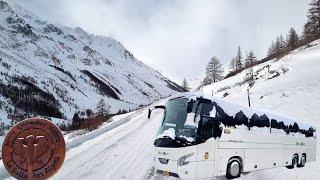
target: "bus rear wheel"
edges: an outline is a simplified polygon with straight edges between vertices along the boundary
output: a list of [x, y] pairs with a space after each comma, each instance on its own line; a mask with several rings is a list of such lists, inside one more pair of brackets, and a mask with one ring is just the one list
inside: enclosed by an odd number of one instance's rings
[[226, 178], [228, 179], [232, 179], [240, 177], [241, 171], [242, 166], [241, 165], [240, 161], [237, 159], [234, 159], [230, 160], [227, 167]]

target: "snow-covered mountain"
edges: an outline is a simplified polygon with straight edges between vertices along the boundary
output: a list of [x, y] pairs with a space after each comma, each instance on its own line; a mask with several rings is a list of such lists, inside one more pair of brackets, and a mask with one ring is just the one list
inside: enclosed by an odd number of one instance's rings
[[111, 38], [89, 34], [80, 28], [70, 28], [49, 23], [41, 19], [24, 9], [9, 1], [0, 1], [0, 109], [1, 119], [6, 119], [11, 116], [23, 115], [26, 111], [34, 115], [40, 114], [50, 116], [71, 118], [75, 111], [90, 109], [94, 110], [98, 101], [103, 97], [110, 107], [112, 112], [116, 112], [121, 109], [133, 109], [173, 94], [177, 91], [182, 91], [181, 87], [171, 81], [156, 71], [135, 58], [122, 44]]

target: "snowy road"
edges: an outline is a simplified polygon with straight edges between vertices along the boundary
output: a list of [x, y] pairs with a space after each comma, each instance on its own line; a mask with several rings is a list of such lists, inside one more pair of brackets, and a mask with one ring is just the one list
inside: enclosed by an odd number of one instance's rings
[[67, 158], [62, 168], [59, 172], [53, 179], [134, 179], [145, 179], [150, 173], [153, 160], [152, 156], [153, 150], [153, 141], [158, 121], [156, 120], [150, 121], [146, 119], [147, 115], [146, 112], [137, 112], [129, 122], [95, 138], [75, 148], [69, 150], [67, 154]]

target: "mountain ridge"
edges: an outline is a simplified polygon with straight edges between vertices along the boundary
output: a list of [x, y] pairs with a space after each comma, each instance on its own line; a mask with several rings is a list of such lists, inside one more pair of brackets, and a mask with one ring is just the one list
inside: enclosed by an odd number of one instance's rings
[[[122, 110], [134, 109], [183, 90], [181, 87], [137, 59], [119, 42], [109, 37], [90, 34], [80, 28], [71, 28], [46, 22], [28, 11], [13, 3], [0, 0], [0, 85], [3, 89], [0, 93], [1, 119], [7, 120], [25, 116], [40, 115], [50, 116], [59, 114], [58, 118], [70, 119], [76, 111], [90, 109], [94, 110], [97, 102], [103, 97], [111, 108], [112, 113]], [[7, 93], [8, 89], [15, 90], [13, 94]], [[53, 109], [55, 113], [47, 113]], [[39, 93], [33, 93], [28, 91], [34, 91]], [[46, 97], [51, 97], [49, 101]]]

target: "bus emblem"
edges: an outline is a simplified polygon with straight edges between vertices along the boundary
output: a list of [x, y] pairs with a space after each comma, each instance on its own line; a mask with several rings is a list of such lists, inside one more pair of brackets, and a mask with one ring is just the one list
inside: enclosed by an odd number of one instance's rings
[[204, 157], [205, 160], [208, 160], [209, 158], [209, 153], [207, 152], [205, 152]]
[[162, 152], [158, 151], [159, 156], [160, 155], [164, 155], [164, 156], [169, 154], [165, 152]]

